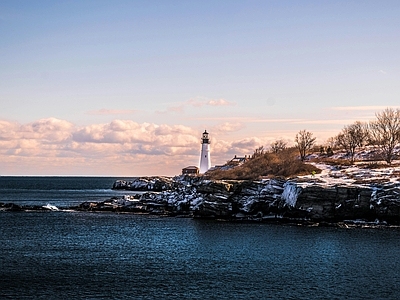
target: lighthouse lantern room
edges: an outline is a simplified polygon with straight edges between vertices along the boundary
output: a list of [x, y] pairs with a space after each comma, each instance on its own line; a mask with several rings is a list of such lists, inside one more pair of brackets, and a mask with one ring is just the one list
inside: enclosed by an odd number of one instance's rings
[[211, 167], [210, 152], [210, 143], [208, 134], [206, 130], [205, 130], [202, 136], [202, 143], [200, 158], [200, 165], [199, 170], [200, 168], [200, 173], [203, 174], [208, 171]]

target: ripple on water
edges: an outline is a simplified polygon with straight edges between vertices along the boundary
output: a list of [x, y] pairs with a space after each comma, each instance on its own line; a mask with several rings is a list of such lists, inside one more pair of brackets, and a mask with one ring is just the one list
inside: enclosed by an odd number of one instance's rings
[[0, 213], [1, 286], [0, 296], [23, 299], [40, 298], [44, 299], [67, 298], [121, 298], [152, 299], [156, 298], [217, 299], [243, 298], [284, 299], [396, 299], [400, 291], [400, 267], [398, 260], [400, 253], [399, 230], [310, 228], [256, 224], [243, 224], [145, 216], [67, 212], [25, 212], [21, 213]]

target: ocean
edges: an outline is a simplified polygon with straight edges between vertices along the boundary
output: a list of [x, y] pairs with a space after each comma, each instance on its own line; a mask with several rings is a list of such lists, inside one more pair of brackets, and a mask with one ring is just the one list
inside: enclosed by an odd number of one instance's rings
[[[30, 212], [0, 212], [0, 298], [5, 299], [351, 299], [400, 299], [400, 230], [395, 228], [377, 229], [308, 227], [253, 223], [236, 223], [206, 220], [127, 214], [62, 211], [34, 211]], [[0, 202], [10, 202], [28, 205], [44, 205], [48, 203], [61, 207], [66, 207], [88, 201], [101, 201], [127, 192], [111, 190], [113, 180], [124, 178], [86, 177], [0, 177]]]

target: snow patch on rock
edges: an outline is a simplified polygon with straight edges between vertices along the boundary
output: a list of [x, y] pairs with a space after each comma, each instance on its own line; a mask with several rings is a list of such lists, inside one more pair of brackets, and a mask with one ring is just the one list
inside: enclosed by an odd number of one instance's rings
[[292, 182], [286, 182], [284, 185], [284, 189], [282, 194], [281, 197], [285, 202], [286, 205], [290, 207], [295, 207], [297, 200], [298, 196], [300, 193], [302, 189], [301, 187], [297, 186], [297, 184]]

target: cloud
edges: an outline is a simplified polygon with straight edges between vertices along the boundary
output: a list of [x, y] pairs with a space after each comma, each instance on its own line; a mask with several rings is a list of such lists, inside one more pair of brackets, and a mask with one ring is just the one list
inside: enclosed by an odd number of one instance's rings
[[338, 124], [346, 124], [353, 121], [346, 119], [326, 119], [320, 120], [322, 119], [319, 119], [315, 120], [298, 120], [292, 123], [297, 124], [309, 124], [320, 125], [333, 124], [331, 125]]
[[235, 103], [227, 101], [227, 100], [221, 98], [219, 99], [209, 99], [202, 97], [195, 97], [197, 98], [192, 98], [189, 100], [183, 103], [183, 105], [189, 105], [194, 107], [211, 106], [230, 106], [235, 105]]
[[236, 105], [236, 103], [228, 101], [227, 100], [222, 98], [218, 99], [210, 99], [202, 97], [195, 97], [197, 98], [192, 98], [184, 102], [178, 103], [177, 104], [173, 106], [169, 106], [166, 111], [158, 111], [158, 113], [175, 112], [177, 113], [182, 112], [188, 107], [193, 107], [198, 108], [206, 106], [218, 107], [223, 106], [232, 106]]
[[345, 106], [335, 107], [331, 107], [332, 110], [347, 111], [378, 111], [383, 110], [389, 107], [394, 108], [400, 108], [400, 106], [386, 105], [387, 106], [381, 105], [379, 106]]
[[21, 126], [22, 138], [33, 139], [41, 140], [43, 142], [58, 143], [63, 142], [69, 140], [74, 129], [74, 125], [67, 121], [54, 118], [49, 118], [47, 119], [42, 119], [26, 125]]
[[234, 116], [230, 117], [194, 117], [192, 118], [196, 120], [211, 121], [225, 121], [235, 123], [294, 123], [303, 120], [303, 119], [294, 118], [290, 119], [284, 118], [276, 118], [272, 119], [270, 118], [248, 117], [239, 117]]
[[71, 141], [72, 134], [75, 128], [73, 124], [67, 121], [54, 118], [50, 118], [46, 119], [42, 119], [28, 124], [21, 124], [4, 121], [0, 121], [0, 156], [3, 161], [7, 161], [10, 155], [16, 155], [20, 157], [24, 156], [29, 157], [44, 157], [48, 155], [55, 157], [59, 155], [59, 151], [63, 146]]
[[251, 118], [241, 117], [243, 118], [231, 117], [225, 117], [219, 118], [221, 117], [211, 118], [197, 118], [200, 120], [206, 120], [223, 121], [225, 120], [233, 122], [225, 122], [220, 124], [213, 127], [213, 131], [218, 133], [239, 131], [241, 129], [245, 128], [244, 124], [259, 123], [273, 123], [278, 124], [282, 123], [287, 125], [288, 124], [317, 124], [315, 125], [322, 124], [341, 124], [351, 122], [351, 120], [347, 119], [297, 119], [299, 118], [287, 119], [283, 118], [279, 119], [269, 119]]
[[138, 123], [131, 120], [115, 120], [111, 122], [102, 124], [94, 124], [79, 127], [67, 121], [54, 118], [48, 118], [25, 124], [0, 120], [0, 159], [2, 163], [2, 174], [26, 175], [47, 174], [61, 175], [66, 174], [96, 174], [109, 175], [113, 174], [148, 175], [175, 175], [180, 173], [181, 168], [191, 164], [197, 164], [200, 147], [201, 132], [183, 125], [172, 125], [148, 123]]
[[245, 126], [240, 122], [225, 122], [214, 126], [213, 126], [211, 131], [215, 133], [236, 132], [244, 128]]
[[[19, 175], [108, 175], [123, 176], [178, 175], [183, 167], [198, 164], [201, 145], [200, 138], [203, 130], [197, 130], [181, 124], [173, 125], [149, 123], [139, 123], [132, 120], [125, 120], [117, 119], [107, 123], [78, 126], [65, 120], [53, 118], [47, 118], [24, 124], [0, 120], [0, 155], [2, 174]], [[242, 122], [224, 122], [211, 129], [211, 157], [212, 165], [220, 165], [236, 156], [252, 155], [255, 149], [263, 145], [266, 150], [278, 137], [293, 140], [294, 133], [287, 131], [267, 133], [270, 135], [262, 138], [254, 136], [242, 138], [238, 134], [231, 140], [221, 138], [224, 132], [232, 132], [242, 129]]]
[[179, 104], [181, 105], [173, 106], [168, 107], [166, 111], [157, 111], [157, 113], [164, 113], [171, 112], [178, 113], [183, 112], [185, 107], [184, 104]]
[[82, 155], [86, 157], [119, 155], [124, 154], [163, 154], [168, 155], [193, 153], [193, 149], [198, 147], [201, 133], [182, 125], [161, 125], [150, 123], [137, 123], [131, 120], [116, 120], [103, 124], [93, 124], [86, 126], [78, 127], [68, 121], [50, 118], [26, 124], [21, 124], [4, 121], [0, 121], [0, 155], [28, 155], [54, 157], [72, 157]]
[[253, 149], [253, 150], [257, 148], [261, 145], [263, 144], [263, 142], [260, 138], [254, 137], [250, 138], [248, 138], [240, 140], [241, 141], [236, 141], [232, 143], [232, 147], [240, 149]]
[[387, 72], [383, 70], [382, 70], [377, 71], [381, 74], [382, 74], [386, 75], [387, 73]]
[[[164, 153], [176, 152], [171, 150], [172, 147], [183, 147], [190, 145], [198, 141], [200, 134], [191, 129], [191, 128], [180, 125], [168, 126], [170, 125], [159, 125], [151, 123], [144, 123], [140, 124], [130, 120], [116, 120], [105, 124], [94, 124], [80, 128], [73, 133], [73, 141], [80, 143], [118, 144], [125, 144], [127, 150], [131, 145], [129, 144], [152, 145], [153, 149], [160, 147], [164, 149]], [[145, 153], [149, 152], [148, 148], [143, 148]], [[133, 147], [134, 151], [139, 151], [141, 149]]]
[[0, 120], [0, 141], [5, 141], [15, 139], [15, 132], [18, 131], [19, 125], [20, 124], [12, 122]]
[[242, 139], [233, 141], [219, 140], [214, 143], [212, 141], [212, 151], [211, 155], [212, 159], [214, 158], [216, 162], [224, 163], [228, 160], [232, 159], [235, 155], [240, 156], [248, 155], [252, 155], [256, 149], [263, 145], [266, 150], [268, 148], [272, 141], [276, 140], [272, 138], [266, 138], [250, 137]]
[[105, 109], [102, 109], [98, 110], [88, 111], [87, 114], [92, 115], [129, 115], [134, 114], [138, 112], [137, 110], [123, 110]]
[[61, 120], [54, 118], [49, 118], [47, 119], [43, 119], [30, 123], [21, 125], [21, 124], [10, 122], [4, 121], [0, 121], [0, 140], [9, 141], [18, 141], [22, 142], [28, 140], [32, 140], [41, 141], [41, 143], [45, 143], [49, 142], [54, 143], [60, 143], [69, 139], [70, 139], [74, 126], [73, 124], [67, 121]]
[[[132, 176], [149, 175], [178, 175], [184, 166], [198, 164], [200, 149], [200, 138], [202, 132], [183, 125], [174, 125], [147, 123], [138, 123], [131, 120], [115, 120], [107, 123], [78, 126], [67, 121], [54, 118], [48, 118], [25, 124], [0, 120], [0, 158], [2, 162], [2, 173], [18, 175], [59, 175], [67, 174], [78, 175], [119, 175], [123, 174]], [[230, 141], [217, 139], [216, 131], [211, 137], [211, 154], [213, 164], [221, 164], [235, 155], [250, 155], [261, 145], [268, 146], [267, 140], [254, 137]], [[232, 131], [237, 130], [241, 127], [241, 123], [224, 123], [220, 125], [220, 131]]]
[[228, 100], [222, 99], [215, 99], [217, 100], [212, 99], [208, 101], [207, 100], [206, 105], [215, 106], [231, 106], [235, 105], [235, 103], [227, 101]]

